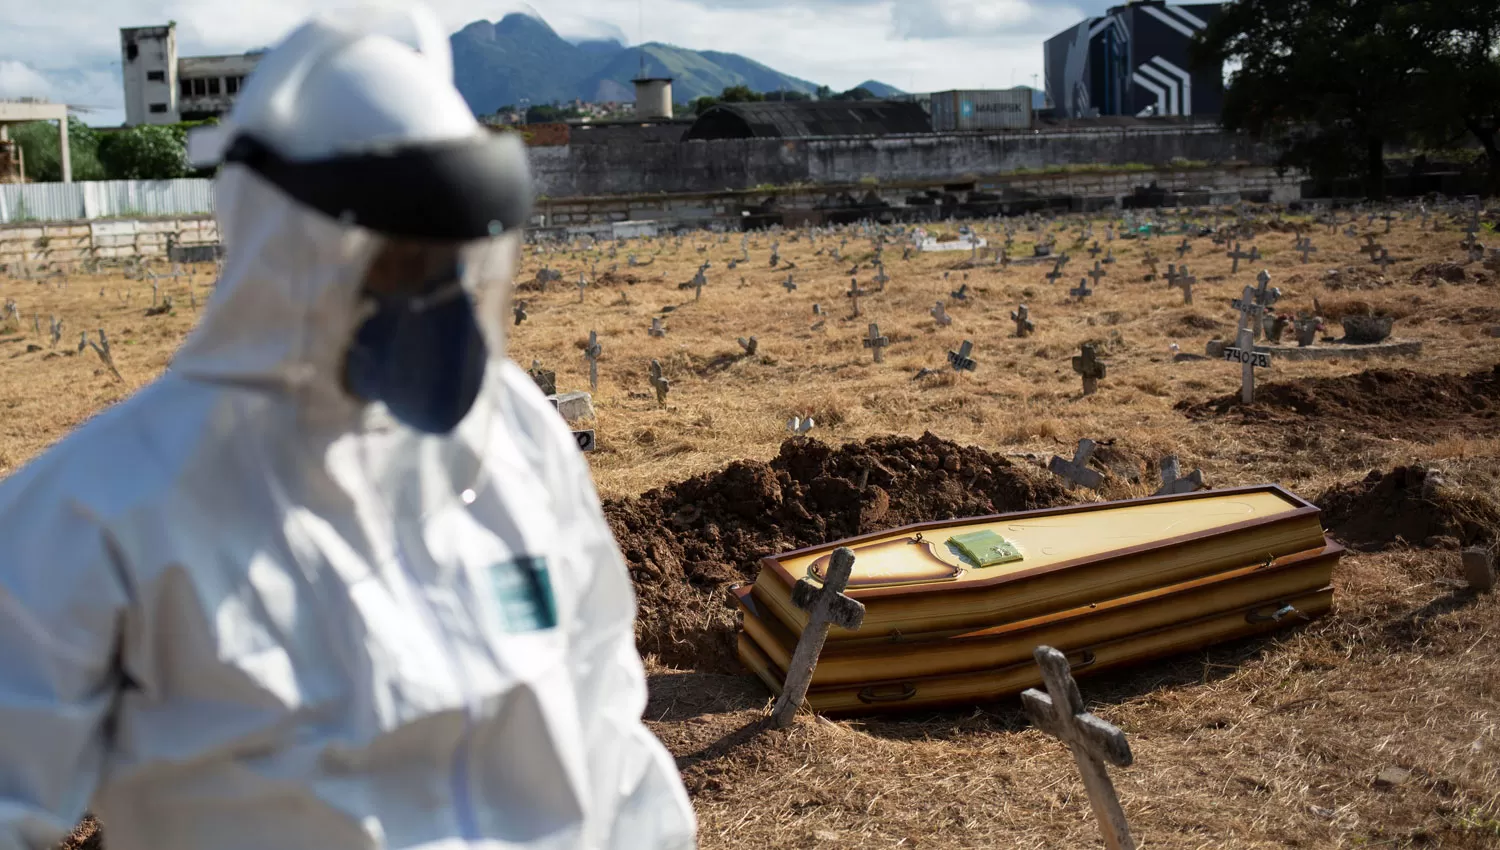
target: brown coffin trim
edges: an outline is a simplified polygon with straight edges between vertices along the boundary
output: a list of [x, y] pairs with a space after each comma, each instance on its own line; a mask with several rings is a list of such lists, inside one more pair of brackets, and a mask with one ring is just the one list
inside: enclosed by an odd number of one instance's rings
[[1081, 514], [1145, 503], [1187, 501], [1245, 493], [1273, 493], [1298, 506], [1288, 513], [1230, 524], [1205, 531], [1197, 532], [1056, 563], [1052, 565], [971, 582], [934, 584], [928, 587], [907, 585], [865, 589], [850, 589], [845, 593], [856, 601], [891, 596], [967, 592], [1019, 581], [1076, 567], [1084, 563], [1098, 563], [1253, 528], [1294, 522], [1322, 513], [1318, 507], [1275, 484], [1269, 484], [1146, 498], [1076, 505], [1022, 512], [962, 518], [893, 528], [763, 558], [760, 565], [789, 588], [797, 579], [781, 564], [781, 559], [793, 558], [895, 534], [932, 530], [979, 523], [1070, 514]]
[[[1268, 564], [1212, 574], [1138, 594], [1127, 602], [1116, 600], [1064, 610], [980, 629], [972, 629], [934, 637], [919, 635], [897, 641], [862, 644], [841, 649], [832, 644], [825, 646], [824, 654], [832, 652], [843, 656], [878, 655], [885, 647], [898, 648], [903, 652], [918, 651], [925, 645], [981, 642], [1103, 612], [1122, 611], [1158, 604], [1163, 600], [1225, 582], [1233, 582], [1250, 576], [1298, 569], [1313, 563], [1328, 561], [1336, 564], [1345, 552], [1345, 547], [1326, 536], [1324, 547], [1281, 557]], [[774, 636], [783, 649], [794, 648], [799, 636], [778, 619], [766, 616], [769, 612], [752, 597], [752, 585], [738, 585], [730, 589], [734, 602], [740, 607], [742, 616], [751, 616], [758, 620], [763, 628]]]

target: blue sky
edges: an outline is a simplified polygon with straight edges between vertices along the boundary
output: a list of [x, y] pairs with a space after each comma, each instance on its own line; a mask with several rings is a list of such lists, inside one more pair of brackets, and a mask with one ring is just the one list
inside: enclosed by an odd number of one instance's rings
[[[913, 92], [960, 88], [1002, 88], [1042, 79], [1042, 41], [1084, 17], [1102, 12], [1111, 3], [1091, 0], [1050, 3], [1032, 0], [581, 0], [524, 4], [514, 0], [429, 0], [451, 32], [478, 19], [496, 20], [511, 11], [531, 9], [565, 36], [614, 36], [627, 42], [660, 41], [687, 47], [740, 53], [782, 71], [839, 89], [873, 78]], [[182, 55], [233, 53], [273, 44], [312, 10], [355, 8], [349, 0], [53, 0], [44, 4], [14, 1], [0, 7], [0, 97], [39, 96], [89, 109], [83, 116], [90, 124], [118, 124], [124, 117], [119, 72], [119, 27], [177, 23]]]

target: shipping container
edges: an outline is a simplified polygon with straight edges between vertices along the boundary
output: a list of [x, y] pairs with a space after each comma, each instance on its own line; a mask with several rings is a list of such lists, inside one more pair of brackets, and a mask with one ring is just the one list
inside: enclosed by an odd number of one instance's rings
[[1031, 90], [1023, 87], [1011, 90], [971, 90], [936, 92], [931, 95], [930, 113], [933, 128], [937, 132], [1004, 130], [1026, 130], [1032, 127], [1033, 115]]

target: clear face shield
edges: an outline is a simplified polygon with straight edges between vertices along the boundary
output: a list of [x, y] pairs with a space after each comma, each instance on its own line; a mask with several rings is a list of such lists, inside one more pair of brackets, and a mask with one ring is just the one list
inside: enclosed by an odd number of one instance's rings
[[385, 494], [396, 517], [426, 514], [437, 506], [480, 499], [486, 459], [501, 410], [494, 404], [478, 404], [487, 369], [503, 355], [513, 279], [523, 241], [519, 231], [488, 239], [464, 241], [376, 237], [370, 248], [358, 298], [356, 325], [345, 352], [341, 376], [345, 392], [362, 402], [382, 405], [399, 425], [361, 444], [361, 464], [378, 491]]
[[448, 433], [466, 416], [478, 396], [488, 360], [504, 353], [505, 334], [503, 317], [520, 248], [519, 232], [467, 242], [380, 237], [371, 248], [359, 295], [355, 333], [345, 355], [342, 378], [345, 391], [361, 401], [383, 403], [396, 419], [418, 431], [434, 434]]

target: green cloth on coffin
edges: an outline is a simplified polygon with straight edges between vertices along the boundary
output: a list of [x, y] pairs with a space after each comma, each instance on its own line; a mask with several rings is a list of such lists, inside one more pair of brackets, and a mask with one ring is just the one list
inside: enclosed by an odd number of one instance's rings
[[993, 531], [984, 530], [952, 536], [947, 542], [958, 549], [960, 553], [980, 567], [987, 567], [1022, 560], [1023, 556], [1015, 545]]

